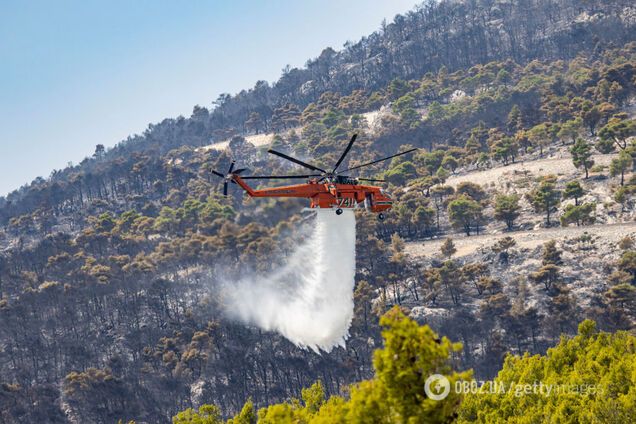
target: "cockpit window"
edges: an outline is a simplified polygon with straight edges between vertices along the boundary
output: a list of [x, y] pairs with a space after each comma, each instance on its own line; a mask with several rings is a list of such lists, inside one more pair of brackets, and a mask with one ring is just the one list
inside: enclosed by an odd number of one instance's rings
[[336, 183], [341, 184], [346, 184], [355, 185], [359, 184], [356, 179], [347, 177], [345, 176], [337, 176], [336, 179]]

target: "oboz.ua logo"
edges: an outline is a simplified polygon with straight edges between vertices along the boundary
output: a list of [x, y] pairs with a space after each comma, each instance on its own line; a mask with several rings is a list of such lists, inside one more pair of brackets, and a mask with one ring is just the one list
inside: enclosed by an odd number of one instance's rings
[[435, 400], [441, 400], [445, 399], [448, 395], [450, 391], [450, 383], [448, 379], [444, 376], [439, 374], [434, 374], [429, 376], [425, 382], [424, 390], [428, 398]]

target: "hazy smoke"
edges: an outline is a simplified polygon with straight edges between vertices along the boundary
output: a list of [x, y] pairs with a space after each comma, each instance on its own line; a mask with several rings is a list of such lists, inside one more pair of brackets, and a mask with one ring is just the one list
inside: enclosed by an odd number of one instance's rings
[[288, 258], [284, 266], [270, 275], [258, 276], [240, 281], [227, 298], [228, 314], [246, 323], [253, 324], [265, 330], [275, 330], [297, 345], [318, 350], [318, 348], [329, 351], [336, 345], [344, 345], [353, 314], [353, 292], [355, 269], [355, 217], [352, 211], [346, 209], [340, 217], [332, 210], [316, 210], [315, 225], [309, 238]]

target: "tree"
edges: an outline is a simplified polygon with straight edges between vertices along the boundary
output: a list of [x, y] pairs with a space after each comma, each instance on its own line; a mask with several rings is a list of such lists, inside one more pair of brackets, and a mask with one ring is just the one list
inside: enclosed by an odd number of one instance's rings
[[[458, 423], [549, 422], [594, 422], [619, 423], [636, 422], [636, 410], [633, 403], [636, 396], [636, 353], [632, 347], [636, 342], [636, 337], [625, 331], [613, 333], [598, 332], [593, 321], [585, 320], [578, 327], [578, 336], [561, 338], [558, 344], [545, 355], [509, 355], [497, 377], [490, 383], [492, 387], [530, 387], [529, 392], [508, 391], [504, 394], [494, 391], [479, 392], [465, 396], [458, 412]], [[556, 395], [546, 395], [547, 384], [567, 390]], [[544, 387], [536, 387], [539, 381]]]
[[189, 408], [179, 413], [173, 417], [172, 422], [174, 424], [222, 424], [223, 422], [219, 408], [214, 405], [203, 405], [196, 411], [191, 408]]
[[469, 236], [472, 228], [476, 227], [478, 232], [479, 225], [482, 219], [482, 211], [483, 207], [477, 202], [466, 195], [461, 195], [448, 204], [448, 212], [451, 223], [456, 229], [463, 229], [468, 237]]
[[450, 174], [449, 173], [444, 167], [440, 166], [436, 172], [435, 174], [435, 178], [439, 180], [442, 184], [447, 180]]
[[560, 273], [560, 268], [553, 264], [548, 264], [542, 266], [538, 271], [530, 274], [530, 279], [538, 283], [544, 284], [546, 291], [551, 289], [552, 286], [558, 281]]
[[510, 162], [515, 163], [515, 159], [518, 153], [518, 145], [515, 138], [506, 136], [496, 141], [490, 146], [492, 154], [493, 159], [497, 160], [501, 160], [505, 167]]
[[581, 118], [576, 118], [571, 120], [564, 122], [561, 126], [557, 134], [560, 139], [564, 140], [564, 144], [566, 144], [565, 141], [569, 139], [573, 144], [577, 140], [583, 131], [583, 122]]
[[455, 189], [451, 186], [442, 185], [438, 185], [430, 189], [430, 193], [433, 199], [436, 212], [436, 224], [438, 231], [440, 228], [440, 212], [445, 202], [446, 198], [454, 193]]
[[412, 94], [409, 93], [396, 100], [393, 104], [393, 110], [400, 118], [400, 122], [404, 128], [411, 129], [416, 129], [419, 125], [421, 121], [421, 114], [415, 109], [415, 99]]
[[411, 161], [405, 161], [385, 172], [384, 176], [386, 180], [396, 185], [401, 185], [405, 184], [408, 180], [412, 179], [417, 175], [415, 167]]
[[124, 380], [113, 375], [112, 370], [106, 369], [88, 368], [83, 372], [73, 371], [66, 375], [63, 381], [62, 392], [73, 413], [83, 417], [90, 422], [113, 422], [125, 414], [134, 414], [135, 400]]
[[254, 112], [250, 113], [249, 117], [245, 122], [245, 126], [248, 131], [252, 131], [257, 134], [260, 132], [263, 126], [263, 121], [261, 115], [257, 112]]
[[619, 149], [623, 150], [627, 148], [627, 139], [632, 136], [636, 135], [636, 120], [624, 120], [613, 118], [599, 131], [599, 136], [601, 140], [614, 142], [617, 145]]
[[576, 300], [571, 294], [569, 288], [563, 285], [557, 285], [553, 287], [551, 295], [547, 303], [547, 313], [545, 319], [548, 326], [546, 333], [551, 334], [555, 340], [562, 334], [569, 332], [574, 328], [573, 324], [577, 319], [577, 305]]
[[446, 260], [439, 269], [439, 281], [447, 290], [454, 305], [459, 305], [461, 295], [463, 291], [463, 283], [462, 272], [456, 262], [451, 260]]
[[228, 420], [226, 424], [252, 424], [256, 423], [257, 416], [254, 409], [254, 405], [251, 399], [249, 399], [244, 405], [240, 412], [234, 417]]
[[636, 287], [629, 283], [625, 282], [621, 282], [610, 287], [604, 294], [612, 307], [621, 309], [626, 314], [634, 316], [634, 311], [636, 311]]
[[578, 138], [575, 143], [570, 149], [574, 166], [578, 168], [583, 168], [585, 172], [585, 178], [587, 179], [589, 175], [589, 170], [594, 164], [594, 160], [590, 158], [592, 155], [591, 151], [591, 147], [583, 138]]
[[481, 295], [485, 289], [482, 278], [488, 275], [489, 270], [487, 264], [483, 263], [468, 263], [461, 268], [462, 278], [466, 281], [472, 282], [476, 289], [479, 295]]
[[443, 256], [449, 259], [457, 252], [457, 250], [453, 241], [451, 238], [446, 238], [443, 244], [441, 245], [440, 250]]
[[610, 139], [605, 139], [599, 138], [597, 141], [595, 146], [596, 150], [603, 154], [608, 154], [614, 151], [615, 150], [615, 146], [612, 140]]
[[375, 352], [373, 362], [376, 378], [369, 382], [358, 385], [351, 393], [350, 410], [346, 417], [348, 422], [377, 421], [384, 417], [392, 416], [399, 422], [438, 422], [449, 420], [453, 413], [452, 404], [459, 401], [459, 397], [451, 391], [444, 400], [438, 401], [428, 398], [422, 389], [427, 378], [434, 373], [445, 375], [452, 386], [457, 380], [468, 378], [469, 373], [453, 373], [449, 361], [449, 354], [459, 351], [461, 345], [452, 343], [446, 338], [441, 339], [426, 326], [420, 327], [414, 321], [407, 318], [395, 307], [381, 319], [380, 323], [383, 327], [384, 348]]
[[615, 177], [619, 175], [621, 178], [620, 183], [622, 187], [624, 184], [624, 173], [631, 169], [632, 165], [632, 158], [630, 154], [626, 151], [621, 151], [617, 158], [612, 159], [610, 166], [610, 176]]
[[508, 230], [512, 230], [514, 226], [514, 221], [519, 217], [520, 213], [519, 196], [515, 194], [509, 195], [502, 195], [497, 195], [495, 202], [495, 219], [505, 222]]
[[488, 195], [484, 189], [478, 184], [466, 181], [458, 185], [455, 191], [456, 195], [465, 195], [472, 199], [481, 204], [485, 204], [488, 197]]
[[502, 160], [503, 164], [507, 165], [510, 160], [514, 163], [518, 148], [516, 141], [513, 137], [509, 137], [497, 128], [493, 128], [488, 133], [488, 144], [493, 158], [497, 160]]
[[527, 131], [527, 136], [533, 146], [538, 146], [540, 150], [540, 157], [543, 157], [543, 151], [544, 147], [548, 145], [549, 140], [548, 127], [546, 123], [542, 123], [533, 127]]
[[621, 204], [621, 212], [625, 212], [626, 206], [629, 206], [631, 197], [633, 190], [633, 186], [621, 186], [615, 191], [614, 195], [614, 199], [617, 203]]
[[405, 95], [409, 92], [410, 88], [407, 82], [401, 79], [397, 78], [392, 80], [389, 84], [387, 88], [387, 96], [389, 100], [393, 101], [398, 99]]
[[582, 118], [584, 122], [588, 129], [591, 136], [595, 136], [595, 129], [601, 118], [601, 113], [598, 107], [588, 100], [584, 104], [582, 107]]
[[424, 269], [422, 281], [423, 300], [429, 301], [433, 305], [437, 305], [437, 299], [441, 292], [441, 286], [439, 270], [438, 268], [431, 268], [433, 267]]
[[543, 245], [542, 259], [542, 265], [552, 264], [556, 265], [560, 265], [563, 263], [561, 258], [562, 252], [557, 248], [555, 240], [550, 240]]
[[575, 201], [575, 205], [578, 206], [580, 198], [585, 195], [585, 191], [578, 181], [574, 180], [576, 181], [571, 181], [567, 183], [565, 189], [563, 193], [563, 198], [568, 199], [573, 198]]
[[518, 131], [523, 129], [523, 121], [521, 111], [518, 106], [518, 105], [514, 104], [508, 116], [507, 123], [507, 128], [510, 134], [514, 134]]
[[520, 130], [515, 133], [514, 138], [516, 145], [520, 148], [527, 154], [529, 149], [532, 145], [530, 139], [528, 138], [527, 131], [523, 130]]
[[592, 215], [592, 213], [596, 208], [596, 203], [585, 203], [581, 205], [567, 205], [565, 209], [563, 214], [560, 219], [562, 225], [565, 226], [569, 225], [571, 223], [576, 223], [577, 226], [584, 225], [589, 225], [593, 223], [595, 219]]
[[448, 155], [446, 156], [445, 156], [442, 162], [442, 167], [450, 171], [450, 172], [454, 174], [459, 164], [458, 160], [452, 156]]
[[[454, 388], [455, 383], [470, 378], [471, 372], [456, 373], [452, 369], [450, 355], [461, 350], [461, 344], [450, 342], [446, 337], [440, 338], [427, 326], [420, 326], [414, 321], [406, 317], [397, 306], [381, 317], [383, 348], [376, 350], [373, 356], [374, 377], [349, 387], [350, 396], [347, 400], [339, 396], [333, 396], [326, 402], [322, 385], [318, 383], [302, 391], [302, 400], [294, 399], [286, 403], [271, 405], [258, 411], [258, 422], [267, 424], [282, 423], [337, 423], [358, 422], [385, 422], [389, 420], [397, 422], [448, 422], [452, 420], [461, 395], [452, 389], [444, 399], [436, 400], [429, 398], [423, 389], [428, 378], [435, 374], [442, 374]], [[434, 385], [431, 390], [435, 393], [440, 392]]]
[[432, 208], [423, 206], [418, 206], [411, 218], [411, 223], [423, 234], [429, 234], [431, 231], [434, 224], [435, 212]]
[[103, 160], [103, 159], [105, 155], [105, 146], [102, 144], [97, 144], [94, 152], [93, 157], [98, 160]]
[[472, 129], [470, 135], [465, 144], [465, 149], [469, 154], [474, 155], [478, 154], [480, 152], [485, 152], [487, 149], [488, 132], [484, 123], [485, 122], [480, 122], [478, 126]]
[[502, 238], [495, 243], [492, 248], [493, 252], [498, 253], [500, 257], [501, 262], [508, 263], [509, 255], [509, 250], [516, 245], [516, 241], [510, 236], [507, 236]]
[[550, 226], [550, 218], [552, 209], [556, 207], [560, 203], [561, 195], [561, 191], [556, 189], [555, 177], [545, 177], [539, 184], [539, 186], [530, 192], [528, 196], [529, 200], [537, 212], [545, 211], [547, 225]]
[[629, 273], [632, 277], [632, 283], [636, 283], [636, 251], [632, 250], [628, 250], [623, 252], [618, 262], [618, 266], [619, 270]]

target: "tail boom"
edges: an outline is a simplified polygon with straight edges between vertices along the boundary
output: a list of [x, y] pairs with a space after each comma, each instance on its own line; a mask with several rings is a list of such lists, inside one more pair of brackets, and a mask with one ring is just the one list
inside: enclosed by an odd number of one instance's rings
[[251, 187], [242, 179], [238, 175], [234, 175], [233, 179], [239, 186], [245, 190], [250, 197], [283, 197], [306, 198], [310, 198], [321, 192], [321, 185], [317, 184], [302, 184], [255, 190]]

